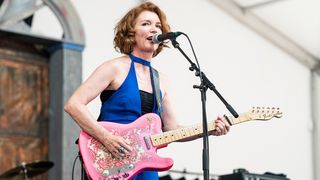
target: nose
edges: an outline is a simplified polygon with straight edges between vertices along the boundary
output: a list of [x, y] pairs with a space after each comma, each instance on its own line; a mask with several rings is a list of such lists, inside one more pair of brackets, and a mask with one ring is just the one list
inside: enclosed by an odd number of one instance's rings
[[151, 33], [153, 34], [157, 34], [158, 33], [156, 27], [153, 26], [151, 29]]
[[156, 26], [158, 25], [153, 25], [151, 29], [151, 33], [156, 34], [161, 34], [161, 30]]

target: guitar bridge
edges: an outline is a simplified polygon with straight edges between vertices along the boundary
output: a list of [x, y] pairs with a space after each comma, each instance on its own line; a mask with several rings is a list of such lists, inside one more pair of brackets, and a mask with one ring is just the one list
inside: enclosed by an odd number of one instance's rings
[[136, 167], [132, 164], [126, 164], [121, 167], [109, 168], [111, 169], [105, 170], [102, 174], [102, 176], [107, 177], [108, 177], [118, 174], [123, 174], [119, 176], [122, 176], [122, 178], [125, 178], [129, 176], [129, 174], [125, 172], [128, 172], [126, 171], [131, 170], [135, 168]]

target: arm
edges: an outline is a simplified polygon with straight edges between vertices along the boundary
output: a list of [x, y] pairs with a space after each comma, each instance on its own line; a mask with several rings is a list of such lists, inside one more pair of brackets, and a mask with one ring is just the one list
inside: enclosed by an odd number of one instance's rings
[[130, 148], [125, 141], [121, 138], [113, 135], [99, 124], [91, 114], [87, 108], [86, 105], [101, 93], [103, 90], [112, 85], [115, 80], [116, 76], [119, 72], [118, 64], [116, 60], [112, 60], [104, 63], [96, 69], [88, 79], [79, 87], [65, 104], [64, 109], [84, 131], [92, 136], [101, 142], [111, 153], [117, 157], [119, 157], [118, 148], [121, 146], [130, 151]]

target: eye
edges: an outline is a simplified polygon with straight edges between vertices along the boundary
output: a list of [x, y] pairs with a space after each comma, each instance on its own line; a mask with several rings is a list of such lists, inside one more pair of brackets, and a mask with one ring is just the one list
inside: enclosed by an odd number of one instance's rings
[[143, 25], [141, 26], [146, 26], [151, 24], [149, 22], [145, 22], [141, 24]]
[[162, 29], [162, 28], [161, 24], [157, 24], [156, 27], [160, 29]]

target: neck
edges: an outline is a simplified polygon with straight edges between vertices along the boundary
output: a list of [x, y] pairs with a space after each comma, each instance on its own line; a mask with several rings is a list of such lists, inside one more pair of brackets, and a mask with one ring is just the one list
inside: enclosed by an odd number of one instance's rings
[[136, 51], [133, 51], [131, 54], [142, 59], [146, 60], [147, 61], [151, 61], [152, 57], [153, 57], [153, 53], [149, 53]]

